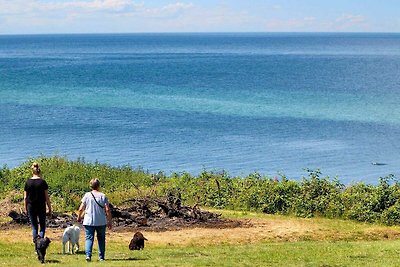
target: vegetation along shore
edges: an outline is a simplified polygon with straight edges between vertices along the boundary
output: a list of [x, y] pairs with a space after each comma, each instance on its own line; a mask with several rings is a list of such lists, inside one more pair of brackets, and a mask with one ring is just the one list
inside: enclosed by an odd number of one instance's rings
[[[15, 168], [2, 167], [0, 171], [0, 223], [2, 230], [0, 234], [0, 263], [9, 266], [40, 266], [34, 254], [29, 225], [12, 225], [7, 215], [10, 209], [21, 208], [23, 184], [30, 175], [30, 163], [35, 160], [41, 164], [48, 185], [55, 213], [71, 213], [77, 209], [82, 195], [88, 188], [88, 181], [93, 177], [99, 177], [104, 183], [103, 191], [109, 195], [111, 204], [122, 206], [133, 199], [167, 199], [170, 195], [179, 196], [182, 207], [200, 207], [214, 213], [219, 213], [224, 220], [241, 222], [227, 227], [219, 223], [215, 228], [198, 224], [188, 227], [157, 230], [147, 226], [140, 228], [148, 239], [145, 250], [131, 252], [128, 248], [129, 241], [137, 227], [116, 228], [107, 235], [107, 266], [123, 266], [140, 264], [142, 266], [314, 266], [399, 266], [398, 252], [400, 229], [397, 225], [400, 220], [400, 184], [394, 176], [382, 177], [376, 185], [360, 183], [345, 185], [336, 179], [322, 176], [320, 172], [310, 170], [308, 176], [298, 180], [290, 180], [283, 177], [273, 178], [254, 173], [244, 177], [231, 177], [224, 173], [205, 171], [196, 176], [186, 173], [175, 173], [168, 176], [162, 173], [149, 173], [141, 169], [134, 169], [126, 166], [114, 167], [96, 162], [88, 163], [82, 159], [72, 160], [63, 157], [55, 156], [31, 159]], [[84, 256], [83, 251], [73, 255], [61, 255], [62, 228], [49, 228], [47, 235], [53, 240], [45, 263], [50, 265], [75, 266], [82, 263]]]
[[15, 203], [22, 201], [23, 191], [23, 185], [26, 179], [30, 177], [30, 165], [32, 161], [37, 161], [42, 165], [43, 175], [49, 185], [49, 191], [55, 211], [64, 212], [76, 210], [79, 205], [81, 197], [88, 188], [88, 181], [94, 176], [104, 181], [103, 190], [109, 197], [111, 203], [118, 206], [128, 200], [137, 197], [158, 197], [162, 198], [169, 194], [180, 194], [181, 201], [186, 205], [198, 205], [202, 207], [243, 211], [255, 211], [269, 214], [290, 215], [307, 218], [312, 217], [319, 217], [347, 219], [364, 222], [392, 225], [400, 223], [400, 182], [393, 176], [381, 177], [376, 185], [359, 182], [354, 184], [344, 185], [337, 179], [322, 176], [320, 170], [308, 170], [308, 177], [304, 177], [298, 180], [290, 180], [284, 177], [274, 178], [262, 176], [256, 172], [245, 177], [231, 177], [225, 173], [205, 171], [196, 176], [186, 173], [174, 173], [168, 176], [163, 173], [149, 173], [141, 169], [135, 169], [126, 166], [114, 167], [97, 162], [93, 163], [86, 162], [82, 159], [72, 160], [57, 156], [48, 157], [44, 156], [27, 161], [19, 166], [11, 169], [5, 166], [0, 169], [0, 195], [2, 199], [9, 198]]

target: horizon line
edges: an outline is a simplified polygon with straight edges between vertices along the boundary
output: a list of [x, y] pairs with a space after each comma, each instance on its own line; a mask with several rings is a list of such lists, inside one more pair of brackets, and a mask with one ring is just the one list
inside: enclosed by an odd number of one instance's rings
[[206, 31], [202, 32], [202, 31], [197, 32], [183, 31], [182, 32], [178, 31], [174, 32], [173, 31], [169, 32], [60, 32], [36, 33], [0, 33], [0, 36], [16, 36], [49, 35], [124, 35], [147, 34], [208, 34], [400, 34], [400, 32], [384, 32], [382, 31], [378, 32], [374, 32], [362, 31], [364, 32], [352, 31], [269, 31], [271, 32], [265, 31]]

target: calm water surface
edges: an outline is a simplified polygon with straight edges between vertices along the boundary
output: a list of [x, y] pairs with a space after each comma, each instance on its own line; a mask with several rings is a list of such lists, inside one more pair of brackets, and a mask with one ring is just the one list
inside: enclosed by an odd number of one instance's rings
[[[337, 175], [342, 182], [364, 181], [374, 183], [381, 176], [400, 173], [400, 108], [400, 34], [244, 34], [157, 34], [0, 36], [0, 164], [14, 167], [31, 157], [39, 155], [64, 155], [71, 159], [83, 157], [88, 161], [98, 161], [116, 166], [123, 165], [140, 166], [149, 171], [186, 171], [196, 174], [203, 170], [226, 171], [232, 175], [246, 175], [255, 171], [272, 176], [282, 173], [295, 180], [306, 174], [305, 168], [320, 168], [323, 174], [333, 177]], [[371, 162], [386, 163], [378, 166]]]

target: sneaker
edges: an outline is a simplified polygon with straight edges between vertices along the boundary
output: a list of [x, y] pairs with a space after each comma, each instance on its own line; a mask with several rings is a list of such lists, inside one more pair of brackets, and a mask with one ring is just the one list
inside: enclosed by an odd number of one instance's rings
[[104, 258], [100, 258], [99, 260], [100, 262], [104, 262], [105, 261]]
[[86, 261], [89, 262], [91, 261], [91, 258], [90, 257], [86, 257]]

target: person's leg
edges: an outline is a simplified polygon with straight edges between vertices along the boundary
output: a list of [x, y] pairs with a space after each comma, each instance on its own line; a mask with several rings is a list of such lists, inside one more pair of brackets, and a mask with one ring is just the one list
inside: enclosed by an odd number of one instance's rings
[[95, 228], [94, 226], [90, 226], [84, 225], [86, 238], [85, 245], [86, 260], [90, 260], [92, 255], [92, 250], [94, 238], [94, 234]]
[[33, 242], [34, 242], [38, 234], [38, 216], [36, 211], [32, 206], [28, 205], [27, 209], [29, 218], [31, 223], [32, 230], [32, 234]]
[[39, 211], [38, 218], [39, 216], [39, 221], [40, 229], [39, 234], [43, 239], [45, 235], [46, 221], [46, 209]]
[[97, 226], [96, 228], [98, 244], [99, 254], [99, 258], [100, 260], [104, 260], [105, 258], [105, 245], [106, 231], [106, 227], [105, 225], [103, 226]]

